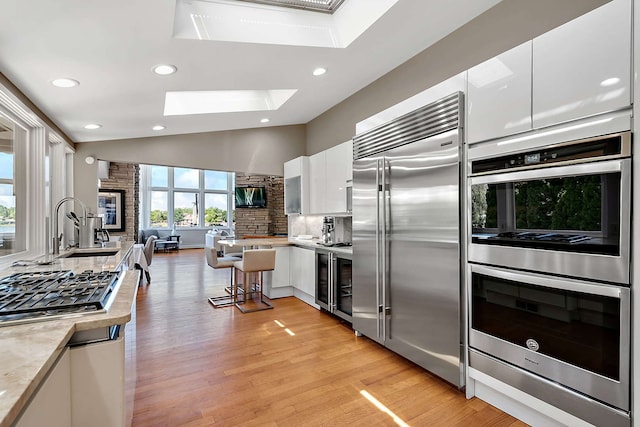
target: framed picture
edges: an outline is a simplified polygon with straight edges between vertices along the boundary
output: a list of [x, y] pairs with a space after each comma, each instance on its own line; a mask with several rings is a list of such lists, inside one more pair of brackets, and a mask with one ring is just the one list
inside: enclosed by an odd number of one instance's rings
[[97, 214], [103, 217], [103, 228], [107, 230], [116, 231], [125, 231], [124, 214], [124, 198], [125, 190], [111, 190], [101, 189], [98, 193], [98, 201]]

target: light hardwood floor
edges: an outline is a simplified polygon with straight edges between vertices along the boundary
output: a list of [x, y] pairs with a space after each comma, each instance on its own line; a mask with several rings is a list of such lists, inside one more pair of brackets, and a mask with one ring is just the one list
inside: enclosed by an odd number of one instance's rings
[[[137, 298], [137, 341], [136, 348], [137, 378], [133, 426], [344, 426], [397, 426], [524, 426], [521, 422], [478, 399], [467, 400], [463, 393], [420, 368], [364, 337], [356, 337], [348, 325], [292, 297], [274, 300], [275, 309], [245, 314], [232, 307], [214, 309], [207, 301], [208, 297], [222, 294], [224, 285], [230, 281], [229, 270], [214, 270], [205, 263], [203, 250], [192, 249], [170, 254], [155, 254], [151, 267], [152, 284], [140, 287]], [[385, 413], [364, 397], [365, 392], [374, 397], [393, 414]]]

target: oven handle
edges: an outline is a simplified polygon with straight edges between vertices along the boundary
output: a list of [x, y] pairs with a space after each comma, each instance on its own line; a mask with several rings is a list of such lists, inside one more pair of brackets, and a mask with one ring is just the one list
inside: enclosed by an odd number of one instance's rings
[[558, 278], [550, 277], [534, 273], [522, 273], [500, 268], [471, 264], [471, 272], [485, 275], [511, 281], [570, 291], [586, 293], [602, 296], [611, 297], [618, 299], [624, 299], [628, 301], [630, 294], [628, 288], [611, 285], [600, 285], [578, 280], [566, 278]]
[[621, 171], [630, 169], [631, 159], [618, 159], [600, 162], [582, 163], [573, 165], [543, 168], [530, 169], [521, 171], [501, 173], [489, 175], [471, 176], [471, 185], [486, 184], [532, 180], [546, 179], [580, 175], [586, 175], [621, 172]]

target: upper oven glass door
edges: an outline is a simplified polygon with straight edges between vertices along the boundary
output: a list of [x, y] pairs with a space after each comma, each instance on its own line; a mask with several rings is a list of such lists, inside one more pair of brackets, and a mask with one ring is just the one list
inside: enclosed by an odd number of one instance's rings
[[623, 169], [628, 160], [612, 161], [483, 176], [472, 178], [471, 196], [472, 242], [482, 244], [488, 244], [615, 255], [620, 255], [621, 212], [623, 200], [621, 192]]
[[469, 257], [472, 261], [542, 272], [629, 284], [629, 236], [630, 232], [631, 168], [630, 158], [603, 161], [472, 176], [470, 180], [471, 188], [470, 218], [471, 238]]
[[470, 344], [473, 347], [590, 395], [622, 407], [628, 407], [630, 318], [629, 289], [610, 285], [597, 285], [580, 281], [533, 274], [524, 274], [510, 270], [472, 265], [471, 325]]

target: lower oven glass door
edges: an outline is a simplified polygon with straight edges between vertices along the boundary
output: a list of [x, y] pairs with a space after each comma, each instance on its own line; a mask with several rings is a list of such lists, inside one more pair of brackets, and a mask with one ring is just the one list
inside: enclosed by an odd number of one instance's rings
[[630, 318], [629, 288], [596, 284], [575, 280], [476, 265], [471, 265], [472, 286], [470, 346], [621, 409], [629, 410]]

